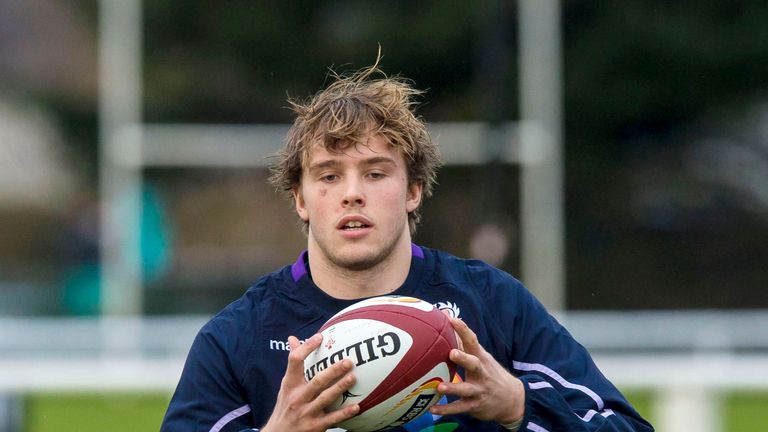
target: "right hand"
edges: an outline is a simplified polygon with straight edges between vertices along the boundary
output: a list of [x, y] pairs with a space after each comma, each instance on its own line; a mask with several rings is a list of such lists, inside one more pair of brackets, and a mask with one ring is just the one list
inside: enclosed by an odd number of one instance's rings
[[308, 383], [304, 377], [304, 361], [310, 353], [320, 346], [323, 335], [315, 334], [302, 345], [294, 335], [288, 338], [290, 349], [287, 369], [278, 394], [274, 410], [268, 422], [260, 431], [265, 432], [323, 432], [337, 424], [356, 415], [360, 409], [357, 404], [344, 407], [334, 411], [326, 412], [326, 408], [332, 404], [355, 383], [355, 377], [352, 372], [353, 364], [350, 359], [344, 359], [319, 372]]

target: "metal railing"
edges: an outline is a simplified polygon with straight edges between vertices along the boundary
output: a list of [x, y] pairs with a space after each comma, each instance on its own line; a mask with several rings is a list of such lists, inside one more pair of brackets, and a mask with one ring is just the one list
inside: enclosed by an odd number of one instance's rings
[[[720, 430], [719, 394], [738, 390], [768, 391], [768, 311], [705, 312], [574, 312], [559, 315], [560, 320], [580, 342], [588, 348], [604, 374], [622, 389], [651, 391], [654, 395], [654, 415], [658, 431], [693, 430], [711, 432]], [[171, 391], [178, 381], [187, 351], [197, 331], [208, 319], [202, 316], [140, 318], [0, 318], [0, 394], [22, 394], [26, 392], [111, 390], [130, 391]]]

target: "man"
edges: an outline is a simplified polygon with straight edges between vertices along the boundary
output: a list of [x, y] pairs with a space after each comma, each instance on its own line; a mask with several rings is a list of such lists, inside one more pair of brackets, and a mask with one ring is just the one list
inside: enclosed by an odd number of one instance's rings
[[356, 382], [350, 358], [336, 363], [305, 382], [302, 362], [323, 340], [316, 330], [332, 315], [362, 298], [392, 294], [417, 297], [451, 310], [452, 322], [462, 345], [449, 356], [460, 367], [458, 379], [437, 387], [444, 399], [427, 413], [398, 429], [409, 431], [648, 431], [653, 430], [594, 365], [587, 352], [559, 325], [515, 278], [482, 262], [461, 259], [411, 243], [422, 200], [431, 195], [439, 162], [438, 150], [427, 133], [425, 124], [413, 114], [414, 98], [419, 92], [402, 80], [387, 78], [374, 66], [349, 76], [337, 76], [332, 84], [305, 103], [291, 102], [296, 118], [271, 180], [291, 197], [306, 231], [308, 248], [295, 263], [266, 276], [204, 326], [196, 338], [162, 426], [162, 432], [259, 430], [263, 432], [325, 431], [358, 412], [359, 405], [325, 411], [328, 406]]

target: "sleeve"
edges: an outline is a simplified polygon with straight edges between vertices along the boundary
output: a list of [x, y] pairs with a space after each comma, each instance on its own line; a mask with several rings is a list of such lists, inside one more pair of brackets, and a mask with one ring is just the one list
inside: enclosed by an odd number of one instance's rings
[[253, 428], [250, 413], [252, 408], [243, 396], [242, 388], [233, 369], [231, 358], [217, 336], [221, 334], [216, 330], [216, 326], [211, 322], [204, 327], [195, 338], [187, 358], [179, 383], [171, 400], [160, 429], [161, 432], [236, 432]]
[[[537, 432], [552, 431], [633, 431], [640, 432], [653, 431], [653, 427], [639, 415], [620, 392], [600, 371], [585, 348], [576, 341], [519, 282], [513, 278], [509, 277], [504, 301], [498, 303], [502, 309], [498, 311], [502, 327], [507, 335], [507, 366], [524, 384], [526, 402], [524, 420], [520, 430]], [[509, 290], [510, 279], [514, 289]], [[510, 343], [509, 334], [510, 328], [512, 332]]]

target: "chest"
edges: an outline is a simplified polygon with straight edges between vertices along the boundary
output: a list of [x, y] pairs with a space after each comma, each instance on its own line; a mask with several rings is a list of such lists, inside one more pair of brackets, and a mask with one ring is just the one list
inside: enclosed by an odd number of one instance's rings
[[[259, 425], [266, 423], [273, 409], [287, 365], [290, 349], [287, 337], [293, 335], [303, 341], [315, 334], [330, 315], [304, 313], [287, 316], [285, 312], [280, 312], [285, 319], [271, 320], [263, 322], [258, 333], [250, 338], [251, 343], [255, 344], [247, 375], [243, 380], [245, 395], [251, 406], [254, 424]], [[435, 295], [421, 297], [449, 315], [463, 319], [478, 336], [480, 343], [495, 356], [503, 355], [498, 347], [504, 343], [488, 323], [481, 307], [472, 301], [455, 299], [448, 293], [435, 292]], [[438, 417], [427, 413], [402, 427], [392, 430], [393, 432], [450, 431], [498, 431], [498, 424], [481, 422], [468, 416], [456, 416]], [[460, 369], [458, 373], [463, 379], [464, 371]], [[444, 397], [440, 403], [448, 403]]]

